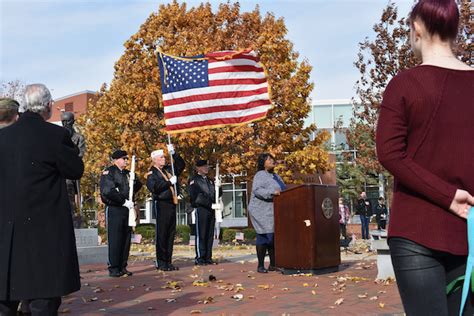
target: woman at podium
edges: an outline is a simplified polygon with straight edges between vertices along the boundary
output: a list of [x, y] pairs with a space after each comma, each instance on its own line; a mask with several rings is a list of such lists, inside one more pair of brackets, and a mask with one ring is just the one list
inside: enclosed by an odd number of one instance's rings
[[[270, 153], [263, 153], [259, 155], [257, 165], [257, 172], [253, 178], [253, 182], [251, 196], [248, 208], [250, 217], [252, 224], [255, 229], [257, 234], [256, 243], [256, 247], [258, 262], [257, 272], [261, 273], [265, 273], [276, 270], [275, 263], [274, 240], [274, 220], [273, 197], [280, 194], [286, 187], [282, 179], [274, 172], [275, 164], [275, 159]], [[270, 260], [270, 264], [267, 270], [264, 266], [264, 260], [268, 249]]]

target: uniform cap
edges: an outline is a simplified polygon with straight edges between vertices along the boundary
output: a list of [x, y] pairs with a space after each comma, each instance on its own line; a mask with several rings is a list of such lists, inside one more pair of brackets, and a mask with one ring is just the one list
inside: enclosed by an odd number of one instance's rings
[[118, 159], [128, 156], [127, 152], [123, 150], [119, 149], [119, 150], [114, 151], [111, 156], [112, 159]]
[[160, 157], [164, 156], [164, 151], [161, 149], [157, 150], [156, 150], [151, 153], [151, 158], [154, 159], [156, 157]]
[[200, 167], [203, 166], [208, 165], [208, 161], [203, 159], [197, 159], [195, 163], [196, 167]]

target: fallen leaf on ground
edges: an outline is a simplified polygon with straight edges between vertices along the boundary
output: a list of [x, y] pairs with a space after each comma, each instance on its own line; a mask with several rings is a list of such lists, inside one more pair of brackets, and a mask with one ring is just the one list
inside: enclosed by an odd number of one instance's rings
[[176, 302], [176, 299], [172, 298], [167, 298], [166, 301], [168, 303], [172, 303]]
[[214, 302], [214, 298], [210, 296], [208, 297], [205, 298], [205, 299], [198, 301], [198, 304], [207, 304], [212, 303]]
[[359, 293], [358, 298], [367, 298], [368, 297], [368, 293], [363, 293], [365, 294], [360, 294]]
[[373, 296], [368, 299], [372, 301], [374, 300], [377, 300], [378, 298], [378, 296]]
[[201, 310], [192, 310], [191, 309], [190, 314], [201, 314]]
[[65, 308], [61, 310], [60, 309], [59, 313], [70, 313], [70, 309], [66, 308]]
[[209, 283], [207, 282], [202, 281], [204, 280], [195, 280], [192, 284], [193, 286], [208, 287], [209, 285]]
[[265, 284], [258, 285], [258, 289], [259, 288], [266, 290], [270, 288], [270, 285], [266, 284]]
[[341, 305], [343, 303], [344, 299], [345, 298], [340, 298], [334, 302], [334, 305]]
[[308, 287], [310, 285], [307, 283], [303, 283], [303, 287]]
[[379, 303], [379, 307], [382, 308], [384, 308], [385, 304], [386, 303]]
[[291, 289], [287, 288], [282, 288], [282, 291], [289, 291]]
[[147, 307], [147, 310], [150, 311], [155, 310], [155, 308], [153, 307]]
[[316, 291], [313, 290], [311, 291], [312, 295], [316, 295]]
[[102, 300], [101, 301], [101, 302], [106, 303], [114, 302], [113, 301], [113, 299], [104, 299]]

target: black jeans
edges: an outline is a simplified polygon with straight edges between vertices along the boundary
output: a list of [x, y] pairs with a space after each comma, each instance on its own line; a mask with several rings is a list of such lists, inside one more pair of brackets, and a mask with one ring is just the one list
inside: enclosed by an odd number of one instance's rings
[[[398, 287], [406, 315], [410, 316], [413, 315], [458, 315], [461, 301], [461, 287], [457, 290], [449, 295], [446, 294], [446, 287], [449, 283], [465, 273], [467, 256], [459, 256], [444, 252], [430, 249], [404, 238], [393, 237], [388, 240], [393, 265]], [[463, 315], [473, 315], [474, 311], [474, 306], [473, 297], [469, 290], [469, 294], [464, 311]]]

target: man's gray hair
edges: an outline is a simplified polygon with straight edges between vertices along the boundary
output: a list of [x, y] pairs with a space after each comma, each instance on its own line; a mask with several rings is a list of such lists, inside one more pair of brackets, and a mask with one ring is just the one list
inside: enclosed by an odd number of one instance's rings
[[22, 105], [23, 107], [22, 111], [28, 111], [44, 115], [50, 116], [51, 114], [50, 104], [52, 100], [51, 94], [47, 87], [43, 84], [32, 84], [26, 86], [24, 92], [24, 101]]

